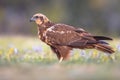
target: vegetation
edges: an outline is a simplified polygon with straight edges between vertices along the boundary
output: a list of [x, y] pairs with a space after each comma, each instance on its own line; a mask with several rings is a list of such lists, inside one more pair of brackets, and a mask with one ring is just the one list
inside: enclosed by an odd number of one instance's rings
[[[117, 39], [113, 41], [110, 42], [113, 47], [114, 47], [116, 51], [115, 54], [111, 55], [107, 55], [103, 53], [96, 50], [81, 50], [75, 49], [72, 51], [71, 52], [71, 56], [70, 60], [66, 61], [61, 62], [63, 63], [58, 63], [58, 61], [56, 55], [54, 54], [53, 53], [47, 45], [41, 42], [40, 41], [39, 39], [34, 37], [12, 36], [1, 36], [0, 43], [0, 70], [4, 71], [3, 72], [0, 72], [4, 76], [0, 77], [0, 79], [4, 79], [8, 80], [12, 79], [13, 80], [24, 78], [22, 79], [27, 79], [31, 80], [36, 79], [41, 79], [45, 80], [50, 79], [55, 80], [59, 78], [59, 79], [76, 80], [82, 79], [87, 80], [92, 79], [90, 80], [102, 79], [104, 80], [109, 79], [116, 79], [120, 78], [119, 76], [120, 72], [120, 62], [119, 64], [120, 56], [120, 49], [119, 40]], [[9, 79], [6, 78], [7, 75]], [[16, 75], [17, 77], [13, 76]], [[10, 76], [11, 74], [11, 78]]]

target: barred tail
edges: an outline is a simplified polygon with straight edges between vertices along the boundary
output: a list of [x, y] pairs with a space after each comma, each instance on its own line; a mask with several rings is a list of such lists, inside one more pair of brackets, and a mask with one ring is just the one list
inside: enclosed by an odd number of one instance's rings
[[95, 44], [95, 48], [98, 50], [111, 54], [115, 52], [112, 47], [109, 46], [104, 44]]

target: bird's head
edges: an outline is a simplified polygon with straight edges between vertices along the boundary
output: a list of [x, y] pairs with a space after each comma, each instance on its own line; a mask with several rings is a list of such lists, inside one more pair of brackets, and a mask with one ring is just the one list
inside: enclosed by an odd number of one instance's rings
[[45, 23], [49, 22], [49, 19], [44, 15], [40, 13], [38, 13], [34, 15], [33, 16], [30, 20], [30, 22], [36, 22], [37, 25], [41, 25]]

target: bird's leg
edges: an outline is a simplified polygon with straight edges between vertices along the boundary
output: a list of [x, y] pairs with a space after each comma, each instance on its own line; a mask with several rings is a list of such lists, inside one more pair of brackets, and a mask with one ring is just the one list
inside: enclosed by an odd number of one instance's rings
[[60, 64], [63, 60], [63, 57], [60, 57], [59, 62]]

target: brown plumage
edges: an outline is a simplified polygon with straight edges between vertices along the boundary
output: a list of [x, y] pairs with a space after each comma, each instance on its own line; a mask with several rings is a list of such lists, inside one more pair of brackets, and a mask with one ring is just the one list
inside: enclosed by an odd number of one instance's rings
[[50, 46], [52, 50], [57, 56], [60, 62], [63, 60], [65, 60], [69, 58], [70, 49], [71, 51], [73, 48], [86, 49], [96, 49], [104, 52], [107, 53], [111, 54], [114, 53], [114, 50], [109, 46], [107, 42], [103, 41], [106, 40], [112, 40], [111, 38], [102, 36], [94, 36], [87, 32], [81, 28], [75, 28], [75, 27], [63, 24], [57, 24], [53, 23], [44, 15], [40, 13], [38, 13], [34, 15], [33, 16], [30, 20], [31, 21], [35, 21], [38, 26], [38, 33], [40, 40], [41, 40]]

